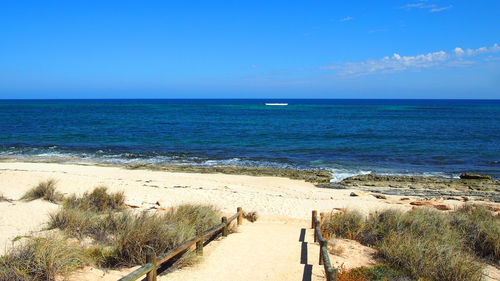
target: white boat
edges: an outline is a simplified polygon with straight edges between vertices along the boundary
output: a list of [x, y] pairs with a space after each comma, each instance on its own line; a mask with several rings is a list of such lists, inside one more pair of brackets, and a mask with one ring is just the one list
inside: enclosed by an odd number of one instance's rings
[[265, 103], [265, 105], [270, 106], [286, 106], [289, 104], [287, 103]]

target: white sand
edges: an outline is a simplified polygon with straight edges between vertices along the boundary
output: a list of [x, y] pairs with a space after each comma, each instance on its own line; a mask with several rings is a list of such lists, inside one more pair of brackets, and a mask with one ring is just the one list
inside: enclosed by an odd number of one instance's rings
[[[131, 170], [115, 167], [69, 164], [0, 162], [0, 193], [14, 202], [0, 202], [0, 250], [4, 251], [11, 245], [12, 238], [41, 230], [48, 218], [48, 214], [57, 209], [58, 205], [41, 200], [27, 202], [18, 200], [26, 191], [40, 182], [49, 179], [57, 179], [57, 189], [64, 194], [80, 194], [102, 185], [107, 186], [110, 191], [124, 191], [127, 204], [140, 206], [145, 209], [154, 206], [157, 201], [161, 200], [164, 207], [176, 206], [182, 203], [204, 203], [216, 205], [223, 213], [233, 214], [240, 205], [245, 211], [257, 211], [261, 218], [256, 224], [245, 222], [238, 233], [208, 246], [202, 262], [192, 268], [183, 269], [167, 275], [174, 280], [281, 280], [302, 279], [305, 265], [300, 263], [301, 245], [299, 241], [300, 229], [308, 227], [312, 210], [328, 212], [335, 208], [351, 208], [366, 213], [377, 209], [394, 208], [409, 209], [408, 201], [399, 201], [400, 196], [387, 196], [387, 199], [378, 199], [368, 194], [355, 197], [350, 196], [351, 190], [339, 190], [318, 188], [305, 181], [274, 177], [262, 177], [238, 175], [182, 173], [142, 170]], [[352, 242], [341, 241], [345, 251], [343, 255], [331, 257], [333, 264], [337, 266], [344, 263], [347, 267], [365, 265], [373, 262], [369, 249]], [[70, 280], [113, 280], [131, 270], [110, 271], [106, 274], [100, 270], [88, 268], [73, 275]], [[321, 278], [322, 268], [317, 264], [318, 246], [310, 243], [312, 231], [308, 230], [308, 262], [312, 267], [312, 281]], [[445, 204], [458, 204], [457, 200]]]
[[[182, 203], [207, 203], [216, 205], [222, 212], [233, 213], [239, 205], [248, 211], [257, 211], [260, 216], [282, 216], [308, 219], [313, 209], [326, 212], [336, 208], [354, 208], [364, 212], [371, 210], [390, 207], [405, 208], [401, 205], [390, 205], [387, 200], [382, 200], [369, 196], [349, 197], [351, 190], [337, 190], [316, 188], [313, 184], [304, 181], [273, 177], [261, 177], [238, 175], [182, 173], [142, 170], [132, 170], [116, 167], [106, 167], [86, 165], [41, 163], [4, 162], [0, 164], [0, 192], [7, 198], [17, 200], [29, 189], [42, 181], [49, 179], [57, 179], [57, 189], [64, 194], [76, 193], [80, 194], [101, 185], [107, 186], [110, 191], [124, 191], [127, 198], [126, 203], [147, 207], [162, 199], [166, 207], [178, 205]], [[56, 209], [57, 205], [40, 200], [29, 202], [20, 201], [0, 202], [0, 248], [10, 244], [10, 240], [19, 235], [24, 235], [31, 231], [40, 229], [47, 220], [48, 213]]]

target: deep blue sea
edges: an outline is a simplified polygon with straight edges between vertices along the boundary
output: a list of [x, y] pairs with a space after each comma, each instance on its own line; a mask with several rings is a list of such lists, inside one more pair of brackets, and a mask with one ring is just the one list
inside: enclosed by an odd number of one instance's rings
[[[331, 170], [337, 180], [350, 175], [364, 173], [428, 175], [455, 177], [462, 172], [486, 173], [500, 179], [500, 100], [2, 100], [0, 104], [0, 158], [33, 158], [50, 159], [54, 157], [81, 161], [123, 163], [137, 162], [202, 165], [232, 165], [299, 168], [303, 169], [316, 168]], [[266, 106], [265, 102], [288, 102], [289, 106]]]

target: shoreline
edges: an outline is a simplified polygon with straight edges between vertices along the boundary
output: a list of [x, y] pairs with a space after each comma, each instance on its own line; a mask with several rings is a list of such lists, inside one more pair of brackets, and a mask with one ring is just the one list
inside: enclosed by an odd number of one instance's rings
[[[288, 168], [266, 167], [234, 165], [206, 165], [184, 164], [173, 163], [169, 164], [155, 164], [147, 162], [141, 162], [121, 163], [101, 161], [90, 161], [77, 157], [38, 156], [26, 157], [0, 155], [0, 163], [14, 163], [18, 162], [29, 163], [46, 163], [69, 164], [87, 166], [118, 167], [132, 170], [137, 169], [157, 171], [194, 173], [218, 173], [232, 175], [266, 176], [281, 177], [302, 180], [326, 187], [327, 184], [333, 187], [340, 185], [353, 187], [362, 186], [389, 186], [395, 188], [412, 188], [411, 184], [418, 189], [453, 189], [462, 190], [467, 189], [466, 186], [471, 186], [471, 190], [495, 191], [500, 192], [500, 179], [493, 178], [494, 186], [484, 185], [474, 188], [477, 181], [471, 181], [460, 184], [460, 179], [457, 175], [451, 176], [441, 175], [437, 172], [433, 173], [429, 172], [421, 173], [382, 173], [362, 171], [345, 176], [345, 172], [336, 173], [335, 170], [331, 170], [326, 168]], [[412, 183], [403, 185], [401, 183]], [[466, 173], [469, 171], [462, 171]]]
[[193, 173], [212, 174], [217, 173], [231, 175], [266, 176], [277, 177], [285, 177], [290, 179], [303, 180], [313, 183], [329, 183], [331, 179], [331, 172], [319, 169], [306, 169], [276, 168], [258, 167], [236, 166], [216, 165], [212, 166], [171, 164], [152, 164], [143, 162], [122, 164], [116, 163], [112, 163], [85, 161], [78, 161], [78, 158], [62, 158], [56, 157], [40, 158], [34, 157], [25, 159], [21, 158], [0, 156], [0, 163], [36, 163], [59, 164], [67, 164], [87, 166], [114, 167], [136, 170], [164, 171], [169, 172]]
[[[57, 182], [57, 189], [65, 195], [81, 194], [99, 186], [106, 186], [110, 192], [124, 191], [126, 204], [143, 210], [156, 209], [161, 202], [161, 208], [167, 208], [186, 203], [200, 204], [212, 204], [222, 212], [233, 213], [238, 206], [247, 211], [256, 211], [261, 218], [273, 218], [310, 219], [311, 211], [330, 212], [334, 209], [353, 208], [365, 213], [376, 209], [393, 208], [409, 209], [413, 206], [399, 202], [399, 196], [391, 196], [385, 201], [370, 195], [355, 197], [349, 195], [357, 189], [344, 189], [318, 188], [313, 183], [281, 177], [177, 172], [140, 169], [129, 169], [113, 166], [81, 165], [66, 163], [43, 163], [0, 161], [0, 192], [8, 201], [0, 202], [0, 211], [3, 215], [0, 219], [0, 248], [5, 248], [15, 236], [25, 235], [33, 231], [40, 231], [48, 219], [49, 214], [58, 208], [58, 205], [42, 200], [36, 200], [29, 202], [19, 200], [25, 192], [42, 181], [54, 178]], [[450, 201], [450, 206], [456, 206], [462, 202]]]
[[[328, 213], [347, 209], [356, 210], [365, 216], [371, 212], [392, 209], [406, 211], [415, 208], [434, 208], [445, 211], [456, 209], [464, 204], [464, 200], [457, 200], [442, 196], [438, 199], [420, 195], [404, 196], [399, 194], [381, 195], [376, 188], [366, 189], [360, 186], [356, 187], [343, 186], [339, 188], [321, 186], [301, 180], [270, 176], [234, 175], [216, 173], [174, 172], [157, 169], [128, 169], [122, 166], [99, 165], [67, 163], [41, 163], [13, 161], [0, 161], [0, 193], [9, 200], [0, 202], [0, 212], [4, 215], [0, 216], [0, 251], [5, 251], [14, 245], [14, 241], [26, 236], [42, 235], [50, 214], [58, 210], [60, 205], [39, 199], [31, 201], [19, 200], [25, 192], [42, 181], [55, 178], [57, 190], [65, 196], [73, 194], [81, 195], [99, 186], [106, 186], [110, 192], [124, 192], [126, 205], [129, 210], [160, 212], [185, 203], [214, 205], [223, 215], [233, 214], [237, 207], [242, 207], [244, 211], [255, 211], [260, 215], [256, 225], [269, 224], [278, 227], [293, 226], [295, 230], [310, 224], [311, 210]], [[500, 203], [479, 201], [472, 198], [468, 201], [485, 205], [499, 212]], [[130, 269], [123, 271], [117, 271], [106, 277], [121, 276]], [[87, 269], [84, 273], [100, 274], [99, 271]], [[404, 190], [388, 187], [384, 190]]]

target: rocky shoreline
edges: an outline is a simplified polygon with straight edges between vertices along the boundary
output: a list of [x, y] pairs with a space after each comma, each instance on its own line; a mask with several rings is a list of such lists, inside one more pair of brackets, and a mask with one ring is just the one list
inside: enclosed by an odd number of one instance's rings
[[[122, 167], [133, 170], [139, 169], [159, 171], [197, 173], [215, 173], [239, 175], [284, 177], [292, 179], [304, 180], [312, 183], [321, 188], [344, 189], [348, 188], [389, 195], [412, 196], [427, 198], [456, 198], [456, 200], [480, 200], [496, 202], [500, 202], [500, 181], [485, 175], [463, 174], [463, 178], [456, 179], [437, 177], [407, 176], [396, 176], [369, 174], [350, 177], [338, 183], [330, 183], [331, 173], [323, 170], [304, 170], [232, 166], [202, 166], [180, 165], [154, 165], [146, 163], [137, 163], [124, 165], [116, 164], [75, 162], [70, 159], [39, 159], [33, 158], [20, 160], [24, 162], [41, 163], [63, 163], [87, 166], [92, 165], [110, 167]], [[12, 157], [0, 157], [0, 162], [14, 162], [19, 160]]]
[[463, 174], [462, 178], [456, 179], [433, 177], [403, 176], [389, 176], [383, 175], [369, 174], [355, 176], [345, 179], [339, 183], [318, 184], [317, 187], [340, 189], [353, 188], [374, 193], [403, 196], [415, 196], [427, 198], [440, 198], [465, 201], [470, 200], [479, 200], [495, 202], [500, 202], [500, 181], [492, 179], [488, 176], [484, 175], [479, 175]]

